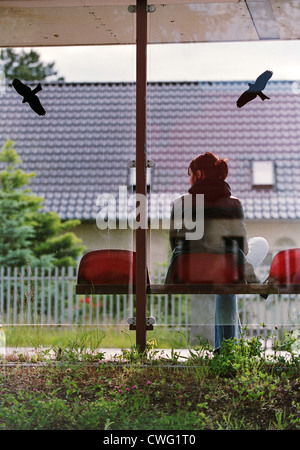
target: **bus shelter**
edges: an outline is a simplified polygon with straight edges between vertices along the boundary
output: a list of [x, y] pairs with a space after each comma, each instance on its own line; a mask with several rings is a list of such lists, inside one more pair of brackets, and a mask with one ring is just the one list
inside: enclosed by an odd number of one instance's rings
[[[163, 4], [141, 0], [134, 2], [122, 0], [3, 0], [0, 5], [1, 47], [79, 46], [86, 45], [125, 45], [134, 44], [136, 48], [136, 75], [135, 79], [136, 103], [135, 159], [133, 163], [136, 168], [136, 194], [147, 196], [147, 169], [151, 163], [147, 150], [147, 50], [149, 44], [180, 43], [223, 42], [271, 40], [299, 40], [300, 0], [166, 0]], [[147, 227], [137, 226], [135, 236], [136, 266], [136, 282], [133, 288], [136, 295], [136, 320], [132, 326], [136, 331], [136, 343], [141, 350], [145, 350], [147, 329], [151, 329], [151, 324], [147, 318], [147, 294], [152, 293], [201, 292], [220, 292], [220, 287], [215, 286], [183, 285], [151, 285], [147, 276]], [[248, 291], [262, 293], [279, 292], [278, 286], [248, 286], [237, 285], [222, 287], [222, 292], [243, 292]], [[77, 287], [77, 293], [127, 292], [128, 287], [116, 285], [104, 286], [86, 286], [79, 283]], [[146, 216], [145, 205], [139, 205], [139, 214]]]

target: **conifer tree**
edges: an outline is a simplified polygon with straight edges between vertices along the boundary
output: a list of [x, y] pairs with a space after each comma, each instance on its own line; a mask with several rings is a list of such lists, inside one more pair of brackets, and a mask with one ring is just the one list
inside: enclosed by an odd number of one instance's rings
[[0, 199], [0, 266], [9, 266], [20, 267], [26, 265], [33, 267], [42, 266], [46, 267], [53, 266], [76, 266], [77, 259], [84, 249], [80, 244], [81, 240], [70, 230], [79, 224], [80, 220], [70, 220], [63, 222], [56, 212], [46, 212], [42, 210], [44, 199], [35, 195], [28, 187], [29, 181], [37, 174], [24, 171], [16, 166], [22, 162], [14, 147], [14, 141], [8, 140], [4, 145], [0, 154], [0, 163], [4, 167], [0, 174], [1, 178]]
[[40, 55], [35, 51], [31, 49], [28, 51], [23, 50], [18, 52], [10, 48], [0, 50], [0, 69], [4, 72], [6, 79], [11, 81], [15, 78], [19, 78], [23, 81], [63, 81], [64, 77], [57, 77], [57, 72], [54, 67], [55, 63], [54, 62], [45, 64], [40, 60]]

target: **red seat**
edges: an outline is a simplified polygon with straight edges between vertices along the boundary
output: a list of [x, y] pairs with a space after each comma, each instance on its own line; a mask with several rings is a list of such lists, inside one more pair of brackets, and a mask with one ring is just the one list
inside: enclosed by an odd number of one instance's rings
[[79, 266], [77, 280], [77, 284], [112, 285], [128, 285], [135, 284], [136, 278], [136, 256], [135, 252], [127, 250], [119, 250], [112, 249], [108, 250], [98, 250], [90, 252], [84, 255], [81, 260]]
[[300, 284], [300, 248], [290, 249], [281, 251], [274, 256], [271, 264], [268, 282], [271, 284]]
[[243, 278], [241, 270], [238, 266], [236, 260], [236, 255], [232, 254], [194, 253], [188, 253], [177, 256], [174, 262], [171, 278], [171, 283], [178, 284], [231, 284], [241, 282]]

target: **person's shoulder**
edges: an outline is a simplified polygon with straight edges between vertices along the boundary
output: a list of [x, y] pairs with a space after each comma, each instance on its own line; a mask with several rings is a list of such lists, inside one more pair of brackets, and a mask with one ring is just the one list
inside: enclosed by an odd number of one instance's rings
[[231, 196], [229, 197], [230, 201], [241, 204], [241, 200], [237, 197], [233, 196]]
[[231, 207], [242, 209], [243, 209], [242, 203], [240, 199], [239, 198], [234, 196], [230, 196], [229, 198], [228, 196], [228, 201]]

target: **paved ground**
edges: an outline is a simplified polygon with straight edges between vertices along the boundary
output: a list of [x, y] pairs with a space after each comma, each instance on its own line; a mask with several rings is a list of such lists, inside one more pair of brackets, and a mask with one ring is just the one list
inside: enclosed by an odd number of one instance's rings
[[[44, 349], [37, 350], [37, 349], [26, 347], [0, 347], [0, 354], [8, 358], [10, 356], [22, 354], [29, 357], [35, 354], [39, 351], [43, 351]], [[188, 349], [177, 349], [173, 350], [169, 349], [157, 349], [153, 354], [153, 358], [158, 358], [162, 356], [167, 358], [171, 358], [172, 353], [176, 355], [176, 359], [183, 361], [191, 355]], [[103, 354], [103, 360], [120, 360], [123, 354], [122, 348], [98, 348], [95, 352]], [[49, 356], [50, 356], [54, 353], [50, 351]]]
[[[27, 359], [30, 361], [31, 357], [39, 351], [42, 352], [44, 349], [37, 350], [37, 349], [26, 347], [0, 347], [0, 355], [4, 356], [6, 360], [13, 362], [19, 360], [19, 355], [23, 355], [25, 360]], [[157, 358], [163, 357], [167, 359], [174, 359], [182, 362], [191, 356], [189, 349], [157, 349], [152, 353], [151, 357], [156, 359]], [[123, 352], [121, 348], [98, 348], [97, 353], [103, 353], [102, 361], [118, 361], [122, 360]], [[265, 352], [266, 355], [274, 354], [274, 350], [268, 348]], [[277, 356], [281, 355], [287, 357], [290, 355], [285, 352], [276, 352]], [[50, 351], [48, 357], [54, 356], [54, 353]], [[197, 353], [195, 349], [191, 349], [192, 353]], [[213, 354], [208, 352], [211, 356]]]

